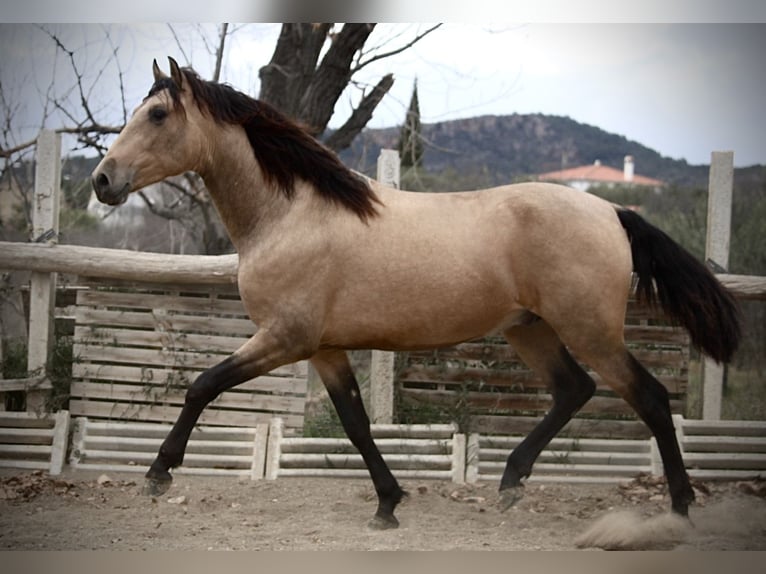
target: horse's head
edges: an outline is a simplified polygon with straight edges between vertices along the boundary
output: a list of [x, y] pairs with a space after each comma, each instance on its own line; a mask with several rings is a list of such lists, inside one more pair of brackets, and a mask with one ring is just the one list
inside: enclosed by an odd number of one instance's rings
[[92, 185], [100, 202], [117, 206], [125, 201], [129, 193], [171, 176], [196, 169], [205, 149], [205, 140], [200, 124], [204, 119], [194, 102], [187, 80], [175, 60], [169, 58], [171, 75], [167, 77], [153, 61], [154, 83], [148, 95], [135, 110], [131, 118], [92, 174]]

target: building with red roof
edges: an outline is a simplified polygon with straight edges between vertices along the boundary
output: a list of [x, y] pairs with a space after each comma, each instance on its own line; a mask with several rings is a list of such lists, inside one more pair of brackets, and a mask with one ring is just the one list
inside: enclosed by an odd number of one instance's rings
[[590, 187], [597, 186], [615, 187], [630, 186], [648, 187], [658, 190], [665, 186], [663, 181], [641, 175], [635, 174], [633, 157], [628, 155], [624, 160], [624, 166], [622, 171], [602, 164], [598, 159], [592, 164], [540, 174], [536, 177], [540, 181], [545, 181], [561, 183], [586, 192]]

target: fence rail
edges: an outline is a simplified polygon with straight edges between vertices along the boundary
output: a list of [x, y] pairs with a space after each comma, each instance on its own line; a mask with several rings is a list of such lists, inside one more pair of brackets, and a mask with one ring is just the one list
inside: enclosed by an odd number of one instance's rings
[[[244, 428], [200, 426], [193, 431], [182, 466], [174, 471], [180, 474], [234, 476], [273, 480], [281, 477], [302, 476], [346, 478], [367, 477], [368, 473], [360, 456], [348, 439], [284, 436], [284, 421], [277, 417], [270, 422]], [[373, 424], [371, 429], [383, 456], [396, 476], [403, 479], [426, 479], [474, 483], [480, 481], [499, 482], [509, 452], [522, 441], [523, 436], [493, 436], [474, 433], [467, 437], [458, 432], [455, 425], [411, 425]], [[596, 439], [555, 438], [542, 453], [529, 480], [533, 482], [591, 482], [612, 483], [630, 480], [643, 472], [662, 476], [663, 468], [654, 439]], [[721, 421], [716, 423], [689, 420], [675, 414], [674, 423], [689, 474], [702, 480], [733, 480], [766, 478], [766, 422]], [[145, 472], [170, 428], [170, 424], [99, 421], [78, 416], [74, 422], [68, 463], [73, 470]], [[16, 446], [4, 450], [12, 456], [0, 459], [3, 466], [21, 468], [50, 468], [51, 475], [60, 472], [69, 437], [63, 425], [69, 414], [56, 415], [60, 423], [54, 431], [50, 418], [39, 418], [21, 412], [13, 416], [17, 429], [9, 429], [0, 418], [0, 445], [15, 440]], [[36, 461], [29, 458], [38, 452], [43, 455]], [[16, 456], [23, 446], [26, 450], [23, 457]], [[56, 445], [49, 460], [52, 444]]]
[[[152, 253], [135, 251], [49, 243], [28, 243], [0, 241], [0, 270], [23, 270], [47, 273], [61, 273], [91, 277], [161, 283], [206, 284], [230, 284], [236, 282], [238, 261], [237, 254], [221, 255], [185, 255]], [[722, 273], [715, 276], [739, 298], [766, 300], [766, 277]]]

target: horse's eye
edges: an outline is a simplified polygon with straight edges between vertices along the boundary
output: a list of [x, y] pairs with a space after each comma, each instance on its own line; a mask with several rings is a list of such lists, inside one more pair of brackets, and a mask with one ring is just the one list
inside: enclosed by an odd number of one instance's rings
[[149, 109], [149, 119], [154, 123], [159, 125], [167, 117], [168, 113], [164, 107], [157, 106]]

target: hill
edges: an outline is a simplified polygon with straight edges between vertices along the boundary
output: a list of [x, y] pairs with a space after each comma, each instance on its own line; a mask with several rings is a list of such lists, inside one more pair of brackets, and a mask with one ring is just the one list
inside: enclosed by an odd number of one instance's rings
[[[474, 174], [481, 185], [494, 185], [528, 178], [535, 174], [592, 163], [597, 159], [605, 164], [622, 170], [624, 155], [633, 155], [637, 173], [659, 179], [671, 184], [694, 187], [707, 185], [708, 167], [691, 165], [684, 161], [662, 156], [654, 150], [626, 138], [565, 117], [536, 114], [500, 116], [491, 115], [422, 125], [422, 134], [425, 144], [423, 167], [427, 173], [439, 173], [447, 170], [462, 174]], [[369, 174], [374, 174], [376, 156], [382, 147], [395, 148], [399, 137], [399, 127], [365, 130], [341, 156], [348, 165]]]

